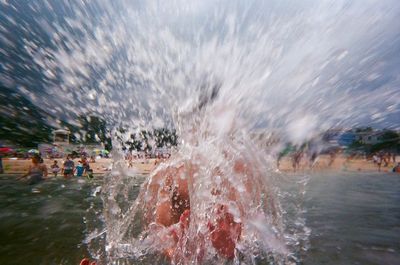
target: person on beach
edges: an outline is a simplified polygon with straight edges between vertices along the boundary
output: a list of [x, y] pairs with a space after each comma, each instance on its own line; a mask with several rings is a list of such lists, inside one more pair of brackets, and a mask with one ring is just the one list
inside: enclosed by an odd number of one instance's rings
[[294, 172], [295, 172], [300, 169], [300, 164], [303, 154], [304, 153], [300, 150], [299, 150], [295, 152], [294, 153], [292, 156], [292, 165]]
[[390, 155], [389, 153], [385, 153], [383, 154], [382, 155], [382, 159], [384, 166], [384, 167], [388, 167], [390, 160]]
[[317, 161], [318, 155], [316, 151], [313, 151], [309, 157], [309, 167], [310, 169], [314, 167]]
[[37, 154], [35, 154], [32, 158], [32, 165], [29, 166], [28, 172], [19, 178], [20, 179], [26, 178], [29, 177], [29, 185], [37, 184], [38, 183], [42, 181], [46, 178], [47, 178], [47, 174], [48, 174], [46, 165], [42, 163], [40, 163], [41, 159], [41, 157]]
[[58, 161], [56, 160], [55, 159], [53, 165], [51, 165], [51, 169], [53, 174], [54, 174], [54, 177], [57, 177], [58, 173], [60, 170], [59, 166], [58, 165]]
[[378, 171], [381, 171], [382, 160], [382, 156], [380, 153], [378, 156], [377, 154], [376, 163], [378, 167]]
[[377, 164], [378, 157], [375, 153], [372, 158], [374, 164]]
[[88, 160], [87, 160], [86, 156], [82, 156], [80, 161], [84, 170], [84, 173], [87, 174], [87, 173], [90, 169], [90, 165]]
[[132, 154], [128, 154], [127, 156], [128, 164], [128, 168], [132, 168], [133, 166], [133, 155]]
[[63, 171], [64, 178], [67, 178], [65, 179], [72, 177], [74, 173], [74, 163], [71, 158], [71, 155], [67, 155], [66, 161], [64, 161], [63, 166], [62, 173]]
[[337, 151], [335, 150], [331, 150], [329, 153], [329, 158], [328, 167], [331, 167], [334, 163], [337, 155]]
[[83, 167], [84, 173], [83, 171], [83, 176], [85, 176], [89, 179], [92, 179], [93, 177], [93, 171], [90, 167], [89, 161], [87, 160], [86, 156], [84, 156], [81, 158], [81, 162]]

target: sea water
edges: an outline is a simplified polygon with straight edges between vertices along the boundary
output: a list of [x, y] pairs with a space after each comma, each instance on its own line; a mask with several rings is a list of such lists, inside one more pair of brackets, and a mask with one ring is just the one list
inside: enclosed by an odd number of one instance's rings
[[[312, 265], [325, 264], [396, 264], [400, 257], [399, 239], [400, 233], [398, 225], [400, 221], [399, 212], [399, 175], [388, 173], [343, 173], [317, 174], [310, 176], [303, 199], [296, 202], [302, 205], [304, 222], [307, 226], [310, 234], [307, 247], [298, 253], [302, 264]], [[96, 212], [103, 212], [103, 207], [100, 194], [93, 192], [101, 186], [101, 181], [85, 184], [70, 180], [51, 180], [36, 187], [41, 193], [32, 193], [32, 187], [15, 180], [14, 176], [3, 175], [0, 180], [0, 206], [1, 210], [0, 223], [1, 245], [0, 264], [20, 264], [29, 260], [37, 264], [78, 264], [81, 259], [89, 254], [88, 247], [85, 243], [90, 236], [102, 237], [101, 233], [102, 221], [96, 217]], [[293, 200], [287, 195], [281, 205], [288, 210], [288, 215], [293, 215]], [[285, 185], [283, 192], [297, 192], [298, 186], [294, 185]], [[303, 177], [293, 175], [291, 184]], [[134, 189], [133, 198], [139, 191], [138, 185]], [[137, 176], [139, 185], [145, 178]], [[94, 233], [94, 227], [98, 228], [98, 234]], [[149, 257], [149, 263], [156, 259]], [[296, 225], [293, 218], [291, 226]], [[101, 248], [100, 244], [95, 248]]]

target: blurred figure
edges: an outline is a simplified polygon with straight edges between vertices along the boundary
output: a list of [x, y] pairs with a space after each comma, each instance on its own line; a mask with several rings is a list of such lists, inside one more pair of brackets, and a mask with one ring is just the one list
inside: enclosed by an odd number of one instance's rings
[[86, 156], [82, 156], [80, 161], [83, 168], [83, 175], [87, 175], [90, 171], [90, 169], [91, 171], [89, 162], [86, 157]]
[[300, 164], [302, 156], [303, 156], [303, 152], [300, 150], [298, 151], [296, 151], [292, 156], [292, 165], [294, 172], [300, 168]]
[[59, 168], [57, 160], [54, 160], [53, 166], [52, 164], [51, 166], [52, 172], [54, 175], [54, 177], [57, 177], [58, 173], [60, 170], [60, 168]]
[[128, 168], [132, 168], [133, 166], [133, 158], [131, 154], [129, 155], [128, 156]]
[[4, 173], [2, 161], [2, 154], [0, 154], [0, 174], [3, 174]]
[[393, 172], [400, 173], [400, 162], [398, 162], [396, 166], [392, 169]]
[[62, 173], [63, 171], [64, 178], [67, 178], [65, 179], [72, 177], [74, 173], [74, 163], [71, 159], [71, 155], [67, 155], [66, 161], [64, 161], [63, 166]]
[[310, 169], [313, 168], [317, 161], [318, 156], [317, 152], [314, 151], [309, 158], [309, 167]]
[[333, 151], [333, 150], [329, 152], [329, 160], [328, 165], [329, 167], [332, 166], [336, 158], [337, 153], [335, 152], [337, 151]]
[[29, 185], [37, 184], [38, 183], [42, 181], [46, 178], [48, 173], [47, 170], [47, 166], [42, 163], [40, 163], [41, 159], [41, 157], [37, 154], [35, 154], [32, 158], [32, 163], [29, 167], [28, 172], [19, 178], [20, 179], [24, 178], [29, 177]]
[[400, 173], [400, 162], [398, 163], [397, 164], [393, 169], [393, 172]]
[[378, 153], [377, 160], [378, 171], [381, 171], [381, 167], [383, 159], [383, 155], [380, 153], [379, 155]]
[[84, 166], [83, 166], [81, 161], [78, 161], [78, 164], [75, 169], [76, 175], [76, 177], [82, 177], [85, 170]]

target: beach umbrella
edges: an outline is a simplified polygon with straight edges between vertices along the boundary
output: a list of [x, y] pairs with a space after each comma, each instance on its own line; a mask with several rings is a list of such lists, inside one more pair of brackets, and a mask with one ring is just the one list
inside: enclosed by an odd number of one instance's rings
[[15, 151], [11, 148], [7, 147], [1, 147], [0, 149], [0, 153], [4, 153], [5, 154], [14, 152]]
[[96, 155], [101, 153], [103, 151], [99, 149], [93, 149], [92, 152], [93, 153], [97, 154]]
[[39, 151], [36, 149], [30, 149], [28, 152], [28, 153], [33, 154], [39, 154]]

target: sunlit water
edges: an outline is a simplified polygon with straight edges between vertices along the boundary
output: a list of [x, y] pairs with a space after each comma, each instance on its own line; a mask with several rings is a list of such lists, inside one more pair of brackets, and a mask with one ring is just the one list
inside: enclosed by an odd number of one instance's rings
[[[304, 177], [294, 181], [276, 174], [274, 158], [281, 145], [288, 141], [299, 145], [331, 127], [361, 125], [393, 126], [399, 111], [399, 77], [397, 71], [400, 37], [396, 26], [400, 11], [396, 1], [326, 1], [322, 2], [274, 1], [98, 1], [36, 1], [25, 4], [19, 1], [1, 1], [1, 55], [6, 61], [1, 69], [1, 81], [26, 96], [34, 103], [52, 113], [55, 119], [49, 117], [47, 122], [56, 127], [60, 125], [60, 118], [74, 125], [79, 115], [94, 114], [105, 118], [114, 137], [120, 125], [127, 128], [121, 139], [138, 130], [165, 127], [175, 127], [181, 142], [169, 165], [185, 164], [184, 175], [190, 182], [191, 218], [189, 231], [181, 248], [187, 250], [196, 241], [209, 221], [214, 218], [212, 207], [219, 203], [230, 205], [230, 210], [243, 209], [234, 217], [243, 224], [243, 238], [237, 244], [241, 251], [234, 260], [271, 259], [277, 263], [288, 263], [301, 261], [301, 251], [306, 251], [313, 235], [304, 219], [304, 204], [284, 204], [288, 200], [301, 202], [308, 179]], [[102, 228], [91, 227], [87, 240], [91, 247], [91, 255], [107, 262], [134, 257], [143, 258], [163, 249], [152, 237], [151, 225], [139, 223], [141, 210], [153, 211], [154, 205], [145, 203], [153, 198], [144, 196], [136, 200], [130, 191], [138, 189], [136, 181], [123, 165], [119, 143], [114, 140], [115, 167], [103, 184], [103, 210], [98, 217], [103, 223]], [[252, 139], [251, 134], [258, 131], [265, 133], [264, 137], [278, 141], [277, 145], [269, 149]], [[187, 263], [200, 260], [196, 249], [176, 263]], [[216, 263], [213, 248], [206, 243], [204, 259]], [[224, 191], [230, 187], [237, 188], [234, 200]], [[249, 171], [235, 170], [238, 162], [249, 166]], [[214, 184], [219, 190], [218, 198], [210, 196]], [[293, 193], [284, 193], [286, 186], [294, 186]], [[20, 68], [34, 73], [22, 76]], [[40, 80], [40, 85], [32, 86], [32, 80]], [[193, 163], [199, 172], [190, 172]], [[86, 133], [82, 131], [75, 135], [78, 139]], [[13, 43], [15, 32], [21, 37]], [[144, 188], [140, 191], [146, 195], [148, 191]]]
[[[304, 214], [302, 217], [310, 230], [311, 234], [305, 250], [299, 250], [300, 263], [313, 265], [324, 264], [396, 264], [400, 258], [400, 207], [398, 203], [400, 199], [400, 176], [395, 174], [339, 173], [341, 174], [320, 174], [311, 176], [305, 188], [306, 193], [303, 200], [295, 202], [303, 205]], [[77, 264], [81, 258], [88, 255], [88, 247], [85, 240], [89, 235], [88, 226], [92, 231], [95, 226], [100, 231], [103, 225], [101, 220], [97, 219], [94, 211], [102, 211], [102, 202], [100, 194], [95, 192], [100, 183], [78, 183], [74, 181], [50, 181], [35, 187], [41, 193], [32, 193], [32, 187], [16, 181], [13, 176], [1, 176], [0, 205], [1, 212], [0, 227], [1, 241], [0, 264], [25, 264], [28, 260], [33, 264]], [[288, 208], [290, 213], [294, 201], [287, 199], [281, 203]], [[136, 197], [139, 191], [138, 185], [132, 185], [131, 196]], [[147, 257], [142, 264], [154, 264], [156, 257]], [[298, 187], [287, 187], [286, 192], [296, 191]], [[126, 264], [138, 264], [138, 261], [128, 260]], [[145, 178], [137, 177], [137, 182], [141, 183]], [[294, 182], [298, 180], [298, 176], [291, 176]]]

